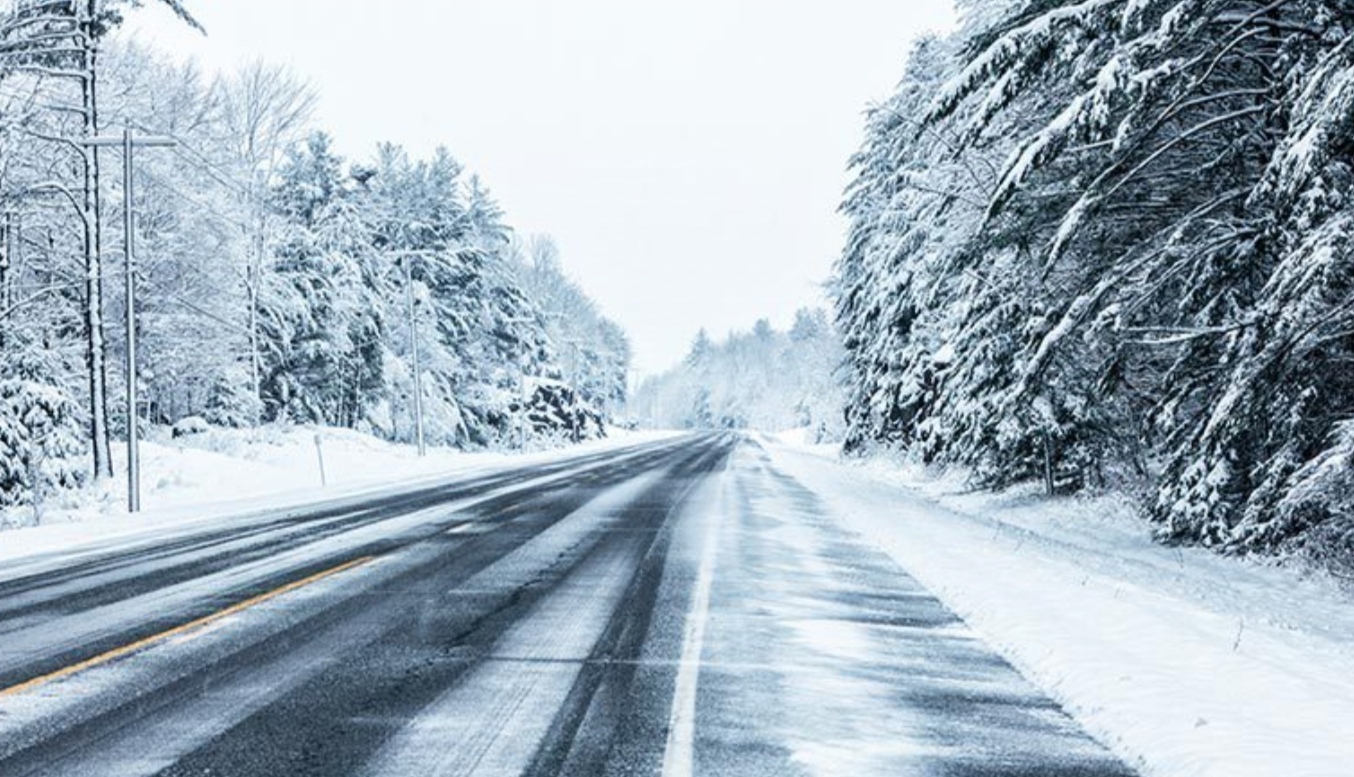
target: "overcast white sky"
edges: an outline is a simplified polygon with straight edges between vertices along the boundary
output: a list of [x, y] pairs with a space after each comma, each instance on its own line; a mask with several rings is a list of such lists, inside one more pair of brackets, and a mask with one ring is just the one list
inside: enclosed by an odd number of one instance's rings
[[659, 371], [680, 358], [700, 326], [718, 335], [767, 317], [784, 327], [798, 306], [823, 303], [822, 286], [842, 241], [843, 223], [835, 211], [845, 182], [844, 164], [861, 139], [861, 112], [868, 103], [886, 96], [901, 74], [908, 43], [917, 33], [950, 25], [953, 16], [949, 0], [362, 0], [184, 0], [210, 32], [206, 38], [188, 31], [152, 1], [133, 17], [132, 30], [170, 52], [194, 55], [208, 68], [230, 68], [254, 58], [287, 64], [312, 81], [320, 94], [319, 121], [348, 156], [365, 157], [381, 141], [397, 142], [420, 154], [443, 144], [468, 168], [481, 174], [519, 231], [554, 235], [567, 268], [632, 337], [640, 371]]

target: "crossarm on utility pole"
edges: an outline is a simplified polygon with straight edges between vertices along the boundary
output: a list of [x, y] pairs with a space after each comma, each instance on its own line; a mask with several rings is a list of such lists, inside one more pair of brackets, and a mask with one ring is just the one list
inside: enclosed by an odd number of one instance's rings
[[[99, 136], [79, 142], [83, 145], [97, 147], [117, 147], [125, 149], [127, 143], [125, 135], [131, 135], [131, 129], [124, 130], [124, 135], [112, 136]], [[163, 136], [142, 136], [132, 136], [131, 145], [135, 147], [172, 147], [178, 144], [174, 138]]]

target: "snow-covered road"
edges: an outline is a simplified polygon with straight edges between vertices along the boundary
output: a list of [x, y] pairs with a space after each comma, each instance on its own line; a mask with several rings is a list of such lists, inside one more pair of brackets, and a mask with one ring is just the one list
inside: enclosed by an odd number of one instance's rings
[[839, 526], [817, 496], [777, 467], [760, 443], [742, 436], [718, 435], [681, 438], [474, 477], [354, 503], [211, 525], [191, 524], [158, 537], [61, 559], [59, 554], [12, 560], [0, 571], [0, 773], [7, 775], [752, 775], [1130, 775], [1122, 765], [885, 554]]

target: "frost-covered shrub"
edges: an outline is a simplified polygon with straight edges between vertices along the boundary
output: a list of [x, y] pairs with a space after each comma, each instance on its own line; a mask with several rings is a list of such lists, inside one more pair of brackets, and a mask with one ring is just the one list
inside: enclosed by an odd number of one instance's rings
[[34, 381], [15, 378], [0, 379], [0, 506], [35, 504], [56, 490], [77, 488], [87, 482], [88, 472], [83, 461], [86, 449], [78, 408], [72, 398], [59, 388]]
[[574, 442], [578, 442], [605, 437], [605, 428], [600, 413], [581, 398], [574, 388], [562, 382], [550, 380], [536, 380], [526, 410], [526, 419], [530, 430], [535, 436]]
[[1267, 535], [1254, 538], [1254, 544], [1265, 545], [1283, 543], [1283, 547], [1303, 554], [1325, 565], [1342, 570], [1354, 580], [1354, 420], [1340, 423], [1327, 448], [1291, 476], [1284, 496], [1273, 511], [1271, 520], [1262, 525], [1250, 526], [1249, 530]]
[[211, 426], [206, 419], [200, 416], [188, 416], [174, 423], [171, 432], [173, 438], [179, 438], [205, 434], [211, 430]]
[[258, 424], [263, 413], [263, 405], [257, 396], [250, 391], [248, 382], [242, 375], [219, 378], [213, 385], [202, 413], [202, 418], [213, 425], [230, 428], [249, 428]]

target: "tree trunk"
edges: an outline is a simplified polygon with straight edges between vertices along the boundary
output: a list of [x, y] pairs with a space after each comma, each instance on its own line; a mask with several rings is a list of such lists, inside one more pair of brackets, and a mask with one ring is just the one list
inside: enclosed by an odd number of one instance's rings
[[[17, 261], [13, 254], [18, 241], [14, 235], [16, 220], [12, 211], [6, 211], [4, 215], [3, 239], [0, 243], [0, 250], [4, 251], [0, 258], [0, 311], [8, 311], [11, 304], [11, 267], [17, 266]], [[0, 329], [0, 349], [4, 348], [3, 329]]]
[[[99, 197], [98, 156], [93, 146], [83, 145], [82, 149], [84, 178], [82, 212], [85, 270], [85, 293], [84, 326], [86, 331], [90, 410], [90, 424], [95, 478], [112, 477], [111, 443], [108, 425], [106, 346], [104, 335], [102, 265], [99, 223]], [[88, 0], [79, 23], [84, 34], [81, 90], [84, 138], [89, 139], [97, 135], [96, 54], [95, 44], [97, 0]]]
[[1053, 447], [1050, 435], [1047, 431], [1043, 431], [1044, 470], [1046, 491], [1048, 497], [1056, 496], [1056, 483], [1053, 459]]

